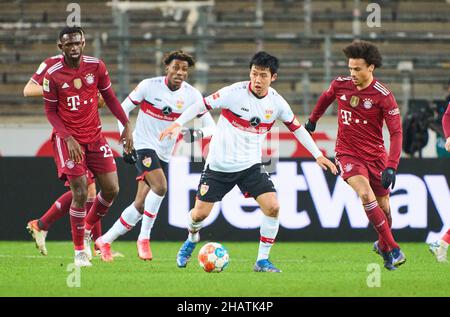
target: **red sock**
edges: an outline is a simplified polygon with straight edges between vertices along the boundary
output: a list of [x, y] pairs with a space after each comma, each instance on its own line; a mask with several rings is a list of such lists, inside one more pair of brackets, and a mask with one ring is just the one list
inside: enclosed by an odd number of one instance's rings
[[372, 202], [364, 205], [364, 208], [368, 218], [384, 242], [388, 252], [394, 248], [399, 248], [398, 244], [394, 240], [387, 218], [383, 211], [378, 205], [376, 200]]
[[[379, 242], [378, 245], [379, 249], [383, 252], [387, 252], [388, 250], [388, 249], [387, 245], [383, 239], [383, 238], [379, 233], [379, 239], [378, 237]], [[388, 215], [385, 214], [387, 218], [389, 226], [389, 228], [392, 228], [392, 218], [390, 213], [390, 211]]]
[[101, 220], [100, 218], [94, 225], [91, 232], [92, 233], [92, 237], [93, 241], [95, 241], [102, 235], [102, 231]]
[[69, 211], [70, 215], [70, 220], [72, 232], [72, 238], [74, 245], [74, 249], [77, 250], [83, 250], [84, 248], [84, 242], [83, 240], [84, 236], [86, 209], [81, 209], [71, 206]]
[[[101, 231], [101, 222], [100, 220], [93, 226], [92, 231], [92, 237], [93, 241], [97, 240], [97, 238], [101, 236], [102, 232]], [[95, 198], [88, 198], [88, 199], [85, 204], [87, 213], [89, 213], [89, 212], [93, 205]]]
[[69, 191], [60, 196], [52, 205], [43, 216], [39, 219], [38, 224], [39, 224], [39, 228], [43, 230], [48, 231], [55, 221], [56, 221], [66, 214], [69, 210], [71, 204], [72, 198], [72, 193], [69, 189]]
[[450, 229], [448, 229], [448, 230], [444, 236], [443, 236], [442, 240], [449, 244], [450, 244]]
[[97, 221], [103, 217], [108, 211], [111, 205], [112, 205], [112, 201], [110, 202], [106, 201], [102, 196], [100, 191], [100, 193], [98, 193], [92, 207], [89, 212], [86, 218], [86, 230], [92, 230], [92, 229]]

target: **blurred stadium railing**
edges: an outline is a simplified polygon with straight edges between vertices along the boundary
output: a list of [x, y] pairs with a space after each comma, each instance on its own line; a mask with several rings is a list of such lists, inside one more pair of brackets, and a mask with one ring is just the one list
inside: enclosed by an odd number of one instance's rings
[[[369, 28], [366, 23], [368, 1], [350, 0], [318, 1], [264, 0], [207, 1], [214, 4], [191, 9], [182, 9], [190, 1], [152, 1], [166, 5], [164, 9], [159, 8], [122, 11], [107, 1], [77, 1], [81, 8], [81, 26], [85, 29], [87, 41], [86, 54], [101, 57], [109, 68], [116, 92], [122, 99], [142, 79], [162, 74], [161, 57], [168, 50], [181, 49], [193, 53], [200, 62], [189, 80], [200, 88], [206, 95], [225, 85], [248, 78], [248, 60], [255, 51], [263, 48], [281, 59], [280, 76], [274, 86], [290, 103], [297, 114], [309, 113], [319, 95], [334, 77], [349, 73], [341, 49], [355, 38], [370, 40], [378, 45], [384, 57], [384, 65], [375, 75], [393, 90], [399, 104], [406, 108], [409, 99], [444, 99], [450, 64], [450, 4], [443, 0], [377, 1], [381, 6], [381, 27]], [[23, 98], [22, 89], [42, 60], [58, 53], [55, 43], [58, 31], [66, 24], [68, 1], [17, 1], [0, 1], [0, 115], [42, 115], [42, 103], [40, 99]], [[359, 27], [359, 32], [355, 32], [355, 22]]]

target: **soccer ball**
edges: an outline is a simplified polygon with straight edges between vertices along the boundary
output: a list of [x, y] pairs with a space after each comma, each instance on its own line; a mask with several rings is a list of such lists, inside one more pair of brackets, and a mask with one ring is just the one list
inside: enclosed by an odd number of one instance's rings
[[220, 272], [224, 270], [227, 266], [229, 262], [229, 258], [228, 251], [219, 243], [213, 242], [209, 242], [202, 246], [199, 252], [198, 257], [199, 263], [202, 268], [207, 272]]

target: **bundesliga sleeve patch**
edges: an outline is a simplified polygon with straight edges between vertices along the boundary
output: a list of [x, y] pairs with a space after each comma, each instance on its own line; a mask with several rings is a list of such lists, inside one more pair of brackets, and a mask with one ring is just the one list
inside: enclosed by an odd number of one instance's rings
[[38, 68], [36, 72], [36, 74], [40, 75], [47, 66], [48, 65], [44, 62], [42, 62]]
[[50, 92], [49, 84], [49, 80], [45, 78], [44, 77], [43, 84], [43, 90], [47, 92]]

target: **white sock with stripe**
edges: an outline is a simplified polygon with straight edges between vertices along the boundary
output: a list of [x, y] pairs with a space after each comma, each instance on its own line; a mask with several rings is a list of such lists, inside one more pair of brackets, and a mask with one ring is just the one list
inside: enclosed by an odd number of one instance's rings
[[155, 193], [151, 190], [150, 190], [145, 199], [144, 214], [142, 220], [140, 235], [139, 234], [138, 240], [150, 239], [151, 230], [155, 221], [161, 204], [165, 196], [160, 196]]
[[188, 239], [189, 241], [195, 243], [199, 242], [200, 238], [199, 231], [203, 226], [203, 221], [198, 222], [194, 222], [192, 218], [192, 209], [188, 214], [188, 231], [189, 229]]
[[278, 232], [279, 226], [279, 218], [269, 217], [264, 215], [262, 221], [260, 229], [260, 241], [258, 253], [257, 261], [264, 259], [268, 259], [269, 257], [270, 250], [274, 243]]
[[136, 224], [142, 217], [142, 216], [135, 207], [134, 202], [129, 206], [122, 212], [121, 216], [108, 231], [101, 238], [104, 243], [111, 243], [116, 240], [119, 236], [123, 235], [132, 229]]

